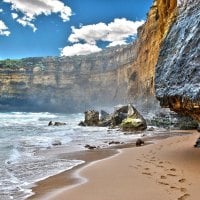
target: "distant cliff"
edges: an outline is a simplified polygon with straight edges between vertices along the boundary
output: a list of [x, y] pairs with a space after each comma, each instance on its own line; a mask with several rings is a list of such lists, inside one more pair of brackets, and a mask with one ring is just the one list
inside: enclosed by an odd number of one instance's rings
[[156, 68], [156, 77], [155, 81], [156, 91], [156, 95], [161, 104], [162, 107], [168, 107], [176, 112], [192, 116], [195, 119], [200, 122], [200, 5], [199, 0], [189, 0], [187, 1], [181, 1], [179, 9], [179, 14], [176, 21], [171, 28], [161, 47], [160, 53], [158, 61]]
[[127, 101], [127, 69], [135, 58], [135, 50], [134, 45], [127, 45], [127, 46], [111, 48], [101, 52], [85, 56], [61, 57], [33, 58], [29, 58], [18, 60], [8, 60], [0, 61], [0, 110], [7, 110], [44, 111], [67, 112], [75, 112], [82, 111], [86, 108], [92, 108], [101, 105], [105, 106]]

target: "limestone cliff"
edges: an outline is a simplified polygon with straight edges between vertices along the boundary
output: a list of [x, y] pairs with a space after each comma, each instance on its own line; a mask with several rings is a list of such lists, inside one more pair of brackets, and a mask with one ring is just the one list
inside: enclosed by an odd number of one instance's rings
[[128, 87], [128, 93], [130, 98], [134, 101], [138, 99], [142, 99], [142, 101], [150, 99], [150, 102], [155, 93], [154, 90], [155, 66], [157, 62], [161, 43], [165, 37], [171, 25], [174, 21], [176, 17], [177, 8], [177, 4], [176, 0], [155, 0], [147, 16], [146, 22], [143, 26], [139, 28], [138, 38], [135, 45], [136, 51], [136, 57], [131, 66]]
[[20, 110], [45, 111], [68, 112], [73, 112], [82, 111], [86, 108], [93, 108], [94, 106], [115, 104], [126, 101], [127, 93], [127, 69], [133, 61], [135, 54], [135, 49], [133, 45], [129, 45], [125, 46], [112, 48], [101, 52], [85, 56], [63, 57], [32, 58], [28, 58], [16, 61], [10, 60], [0, 61], [0, 110]]
[[192, 116], [195, 119], [200, 122], [200, 5], [199, 0], [190, 0], [186, 1], [182, 1], [179, 8], [179, 14], [176, 21], [171, 28], [168, 34], [161, 47], [160, 53], [158, 61], [156, 68], [156, 77], [155, 81], [156, 91], [156, 95], [158, 99], [163, 107], [168, 107], [176, 112]]

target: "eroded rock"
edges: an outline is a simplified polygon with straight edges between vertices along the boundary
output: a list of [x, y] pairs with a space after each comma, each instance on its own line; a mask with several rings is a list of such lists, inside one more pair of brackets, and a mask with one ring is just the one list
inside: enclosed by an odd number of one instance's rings
[[123, 105], [121, 106], [117, 106], [116, 109], [112, 115], [112, 122], [111, 122], [113, 127], [117, 126], [121, 124], [123, 120], [127, 118], [128, 108], [128, 106], [127, 105]]
[[94, 110], [89, 110], [85, 112], [85, 119], [84, 123], [88, 126], [98, 126], [99, 124], [99, 112]]
[[136, 144], [136, 146], [140, 146], [144, 145], [144, 141], [141, 139], [137, 139]]
[[52, 140], [52, 145], [55, 146], [63, 145], [62, 144], [60, 140], [54, 140], [53, 142]]
[[200, 36], [200, 20], [199, 13], [200, 7], [199, 0], [193, 0], [191, 1], [185, 1], [185, 3], [180, 6], [179, 11], [179, 15], [174, 23], [171, 28], [161, 46], [158, 62], [156, 66], [155, 85], [157, 99], [159, 100], [162, 107], [168, 107], [172, 110], [178, 113], [191, 116], [194, 119], [200, 122], [200, 50], [200, 42], [199, 44]]
[[200, 145], [200, 137], [199, 137], [196, 142], [194, 146], [194, 147], [198, 147], [199, 149]]
[[91, 150], [94, 149], [98, 148], [97, 147], [93, 145], [86, 144], [84, 147]]
[[61, 126], [66, 125], [66, 123], [60, 122], [56, 122], [55, 121], [54, 126]]
[[146, 121], [145, 120], [141, 114], [130, 104], [128, 106], [127, 118], [126, 118], [122, 121], [121, 125], [120, 125], [123, 131], [138, 131], [145, 130], [147, 127]]
[[62, 126], [67, 124], [63, 122], [54, 122], [54, 124], [51, 120], [48, 124], [48, 126]]

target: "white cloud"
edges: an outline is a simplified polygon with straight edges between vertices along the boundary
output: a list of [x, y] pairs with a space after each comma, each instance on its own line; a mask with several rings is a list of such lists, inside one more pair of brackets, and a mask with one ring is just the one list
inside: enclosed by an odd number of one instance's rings
[[[112, 46], [121, 45], [127, 44], [126, 40], [131, 37], [136, 36], [138, 27], [142, 25], [145, 21], [136, 21], [136, 22], [128, 20], [124, 18], [121, 19], [114, 19], [114, 21], [108, 24], [102, 23], [102, 22], [95, 24], [83, 26], [82, 23], [79, 28], [72, 27], [72, 34], [69, 36], [68, 41], [72, 43], [77, 43], [72, 46], [68, 46], [64, 47], [61, 51], [61, 56], [83, 55], [103, 50], [100, 48], [96, 45], [97, 41], [101, 41], [108, 42], [108, 47]], [[81, 44], [80, 42], [85, 42], [85, 44]]]
[[87, 44], [83, 44], [77, 43], [79, 44], [75, 44], [71, 46], [67, 46], [62, 49], [61, 52], [61, 56], [66, 56], [81, 55], [86, 55], [92, 53], [98, 52], [102, 50], [102, 49], [95, 45], [89, 44], [85, 43]]
[[25, 27], [26, 26], [28, 26], [32, 28], [34, 33], [37, 29], [34, 24], [30, 22], [25, 18], [20, 19], [20, 18], [16, 20], [18, 23]]
[[120, 40], [122, 41], [115, 41], [111, 42], [108, 46], [109, 47], [120, 45], [124, 45], [127, 44], [125, 40]]
[[35, 1], [27, 0], [3, 0], [4, 2], [12, 4], [11, 5], [11, 9], [16, 12], [22, 13], [23, 13], [24, 16], [20, 18], [16, 17], [16, 14], [14, 19], [17, 19], [17, 23], [18, 22], [24, 26], [30, 26], [35, 32], [36, 28], [35, 25], [33, 23], [36, 18], [40, 15], [50, 15], [53, 13], [58, 13], [60, 17], [64, 22], [69, 20], [70, 16], [72, 15], [72, 11], [70, 7], [66, 6], [61, 0], [33, 0]]
[[129, 37], [137, 34], [137, 28], [142, 25], [145, 21], [136, 21], [136, 22], [128, 20], [124, 18], [120, 19], [114, 19], [114, 21], [108, 24], [102, 23], [103, 22], [96, 24], [83, 26], [79, 28], [72, 27], [72, 33], [69, 37], [68, 40], [73, 43], [78, 42], [83, 40], [87, 43], [92, 44], [96, 44], [96, 41], [100, 40], [102, 41], [106, 41], [112, 43], [108, 46], [114, 46], [114, 44], [124, 44], [127, 38]]
[[3, 11], [3, 9], [0, 9], [0, 13], [4, 12]]
[[16, 13], [11, 13], [12, 18], [14, 19], [18, 18], [18, 14]]
[[83, 40], [88, 43], [93, 44], [95, 44], [97, 40], [99, 40], [105, 38], [109, 31], [108, 26], [104, 23], [98, 23], [98, 24], [82, 26], [81, 28], [77, 29], [74, 27], [72, 27], [72, 33], [69, 37], [68, 40], [73, 43], [78, 42], [81, 40]]
[[5, 36], [9, 36], [10, 34], [10, 32], [8, 28], [2, 20], [0, 20], [0, 35]]

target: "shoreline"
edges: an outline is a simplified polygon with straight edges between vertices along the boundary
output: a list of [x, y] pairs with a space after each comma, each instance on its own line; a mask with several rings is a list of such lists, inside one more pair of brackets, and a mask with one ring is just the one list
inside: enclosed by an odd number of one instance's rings
[[101, 160], [113, 155], [117, 154], [117, 149], [96, 149], [92, 150], [88, 150], [71, 153], [67, 155], [67, 159], [76, 159], [85, 161], [84, 163], [76, 166], [71, 169], [65, 171], [54, 175], [42, 180], [35, 183], [33, 185], [30, 189], [32, 190], [33, 195], [32, 195], [25, 199], [30, 200], [36, 200], [43, 198], [46, 194], [51, 193], [51, 191], [61, 190], [66, 187], [70, 187], [74, 185], [79, 184], [81, 178], [80, 177], [76, 177], [73, 175], [77, 172], [76, 171], [84, 167], [97, 160]]
[[[60, 194], [65, 193], [69, 190], [71, 191], [75, 188], [77, 188], [84, 183], [88, 183], [88, 179], [81, 175], [79, 173], [89, 168], [97, 163], [105, 162], [118, 156], [128, 149], [137, 149], [139, 148], [135, 148], [135, 144], [132, 140], [132, 143], [125, 144], [121, 145], [117, 145], [110, 147], [106, 149], [91, 150], [82, 152], [78, 152], [74, 159], [80, 159], [86, 161], [85, 163], [77, 166], [70, 170], [66, 170], [66, 171], [48, 178], [44, 180], [38, 182], [32, 187], [33, 195], [27, 198], [29, 200], [40, 200], [47, 199], [51, 200], [53, 196], [56, 196]], [[163, 135], [159, 136], [160, 135], [145, 138], [148, 144], [156, 145], [160, 141], [164, 140], [167, 138], [175, 137], [177, 135], [187, 135], [195, 131], [184, 131], [180, 130], [180, 131], [175, 130]], [[143, 149], [145, 147], [140, 147], [139, 149]], [[155, 142], [152, 144], [152, 140]], [[144, 145], [147, 146], [152, 146], [150, 145]], [[89, 181], [90, 183], [90, 178]]]

